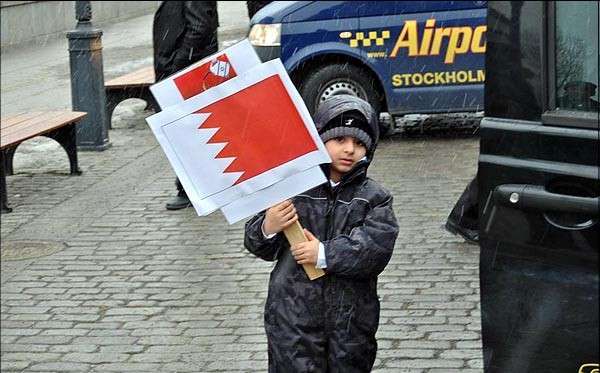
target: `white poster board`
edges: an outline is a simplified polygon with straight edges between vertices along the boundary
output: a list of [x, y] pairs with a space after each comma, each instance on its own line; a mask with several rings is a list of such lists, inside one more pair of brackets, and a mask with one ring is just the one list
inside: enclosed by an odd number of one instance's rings
[[221, 208], [230, 223], [244, 218], [285, 199], [323, 183], [326, 179], [318, 165], [330, 162], [328, 154], [316, 130], [309, 113], [280, 60], [273, 60], [255, 67], [178, 104], [173, 105], [147, 119], [149, 124], [181, 182], [198, 214], [205, 215]]

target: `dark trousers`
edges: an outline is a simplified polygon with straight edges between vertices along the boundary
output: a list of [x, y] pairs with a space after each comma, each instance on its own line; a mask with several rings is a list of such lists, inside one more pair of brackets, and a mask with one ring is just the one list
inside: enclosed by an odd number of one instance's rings
[[330, 340], [316, 336], [310, 340], [305, 338], [297, 341], [293, 344], [276, 342], [269, 340], [268, 345], [269, 373], [305, 372], [324, 373], [369, 373], [374, 365], [377, 349], [377, 343], [374, 336], [368, 340], [354, 343], [341, 339], [334, 335]]
[[183, 196], [187, 197], [187, 195], [179, 179], [177, 177], [175, 183], [175, 184], [177, 188], [178, 194], [178, 196]]
[[477, 240], [479, 231], [479, 218], [478, 191], [477, 178], [475, 177], [467, 186], [459, 198], [451, 212], [447, 220], [446, 226], [452, 231], [459, 233], [464, 237], [473, 240]]

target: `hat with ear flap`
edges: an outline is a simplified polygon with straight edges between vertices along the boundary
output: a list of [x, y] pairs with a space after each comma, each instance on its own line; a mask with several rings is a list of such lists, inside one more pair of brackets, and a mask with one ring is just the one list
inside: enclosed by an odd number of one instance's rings
[[328, 140], [340, 137], [349, 136], [356, 138], [364, 144], [367, 149], [370, 149], [374, 141], [371, 129], [364, 115], [354, 109], [353, 111], [344, 112], [330, 120], [325, 126], [320, 134], [320, 136], [323, 142], [327, 142]]

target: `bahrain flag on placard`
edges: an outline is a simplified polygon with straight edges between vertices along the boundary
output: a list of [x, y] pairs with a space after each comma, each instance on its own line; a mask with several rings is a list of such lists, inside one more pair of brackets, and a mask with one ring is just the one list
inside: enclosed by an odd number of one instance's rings
[[277, 59], [258, 65], [242, 74], [230, 79], [146, 119], [200, 216], [229, 205], [226, 216], [231, 223], [256, 212], [327, 181], [318, 165], [331, 161], [303, 101], [290, 79], [281, 61]]
[[150, 87], [150, 89], [157, 102], [162, 109], [178, 104], [192, 97], [235, 77], [260, 64], [260, 60], [252, 46], [246, 38], [228, 48], [209, 56], [158, 82]]
[[237, 76], [234, 68], [232, 67], [226, 54], [223, 54], [210, 61], [205, 62], [184, 74], [173, 79], [176, 86], [184, 99], [192, 97], [227, 80]]
[[242, 173], [234, 184], [238, 184], [310, 152], [318, 150], [292, 100], [278, 75], [274, 75], [204, 108], [197, 113], [211, 114], [199, 127], [200, 131], [211, 128], [219, 129], [209, 140], [209, 144], [221, 143], [226, 144], [216, 157], [235, 159], [223, 172], [237, 172]]

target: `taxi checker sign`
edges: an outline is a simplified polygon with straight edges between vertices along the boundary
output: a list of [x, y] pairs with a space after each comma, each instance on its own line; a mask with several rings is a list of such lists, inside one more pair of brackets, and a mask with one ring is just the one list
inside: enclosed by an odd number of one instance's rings
[[224, 207], [223, 212], [230, 223], [249, 216], [285, 199], [323, 183], [327, 180], [317, 165], [331, 161], [308, 112], [280, 60], [273, 60], [255, 67], [178, 104], [171, 106], [147, 119], [149, 124], [181, 182], [198, 214], [205, 215]]

